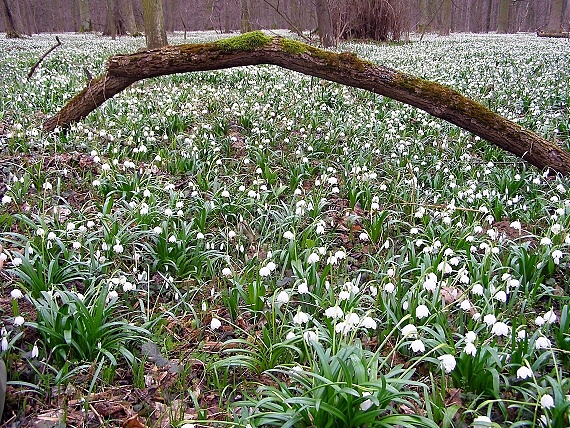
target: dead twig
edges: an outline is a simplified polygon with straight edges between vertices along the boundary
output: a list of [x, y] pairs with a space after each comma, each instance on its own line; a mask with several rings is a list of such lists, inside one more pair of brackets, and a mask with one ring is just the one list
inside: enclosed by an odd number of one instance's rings
[[54, 37], [56, 38], [57, 44], [51, 47], [34, 65], [30, 70], [30, 71], [27, 76], [28, 81], [31, 78], [34, 73], [36, 69], [45, 58], [55, 49], [62, 44], [58, 36]]

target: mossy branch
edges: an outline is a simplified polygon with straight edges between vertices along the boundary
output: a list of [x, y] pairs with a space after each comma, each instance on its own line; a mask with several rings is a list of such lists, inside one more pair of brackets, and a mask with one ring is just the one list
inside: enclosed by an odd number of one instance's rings
[[105, 101], [138, 80], [177, 73], [223, 69], [240, 66], [270, 64], [353, 87], [360, 88], [412, 105], [467, 130], [520, 157], [541, 169], [548, 168], [562, 174], [570, 174], [570, 152], [532, 132], [491, 111], [481, 104], [462, 95], [451, 88], [360, 59], [356, 54], [350, 52], [336, 53], [322, 50], [300, 42], [278, 37], [271, 37], [259, 32], [251, 32], [232, 38], [209, 43], [168, 46], [158, 49], [111, 57], [108, 62], [106, 73], [100, 78], [94, 80], [55, 115], [44, 123], [44, 130], [51, 131], [58, 126], [64, 127], [85, 117]]

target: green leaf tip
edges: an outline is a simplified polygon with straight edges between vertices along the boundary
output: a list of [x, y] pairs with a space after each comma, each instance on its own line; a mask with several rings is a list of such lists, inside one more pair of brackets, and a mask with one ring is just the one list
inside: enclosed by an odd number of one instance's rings
[[234, 37], [220, 40], [216, 42], [216, 46], [225, 51], [236, 51], [240, 50], [251, 51], [256, 48], [264, 46], [271, 42], [272, 37], [266, 35], [260, 31], [253, 31]]

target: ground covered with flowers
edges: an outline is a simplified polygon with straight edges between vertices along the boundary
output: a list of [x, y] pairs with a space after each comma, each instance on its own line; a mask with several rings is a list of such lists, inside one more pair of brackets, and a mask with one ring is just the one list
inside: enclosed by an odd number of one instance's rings
[[[86, 84], [85, 69], [98, 76], [110, 55], [138, 50], [145, 40], [64, 34], [62, 43], [27, 81], [26, 72], [55, 41], [47, 34], [24, 40], [0, 40], [0, 281], [1, 358], [7, 363], [8, 383], [3, 420], [6, 426], [287, 426], [291, 427], [456, 426], [568, 426], [570, 414], [570, 200], [568, 179], [543, 172], [458, 128], [396, 101], [269, 66], [262, 66], [170, 76], [139, 82], [66, 131], [44, 134], [40, 125]], [[409, 44], [393, 46], [359, 43], [342, 45], [369, 60], [448, 85], [512, 120], [570, 148], [570, 59], [567, 41], [524, 34], [412, 38]], [[188, 41], [211, 40], [216, 34], [191, 34]], [[184, 43], [180, 34], [170, 42]]]

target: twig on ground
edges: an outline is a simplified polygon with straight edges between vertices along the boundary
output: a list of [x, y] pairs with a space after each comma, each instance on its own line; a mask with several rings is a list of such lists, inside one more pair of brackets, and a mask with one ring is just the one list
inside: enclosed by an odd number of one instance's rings
[[58, 36], [54, 37], [56, 38], [57, 44], [51, 47], [34, 65], [30, 70], [30, 71], [27, 76], [28, 81], [32, 76], [36, 69], [45, 58], [55, 49], [62, 44]]

